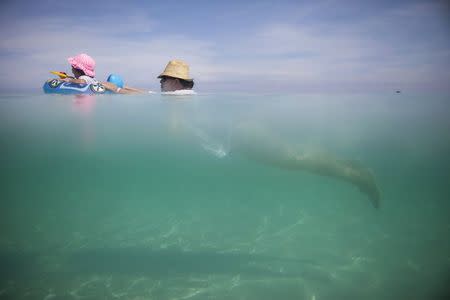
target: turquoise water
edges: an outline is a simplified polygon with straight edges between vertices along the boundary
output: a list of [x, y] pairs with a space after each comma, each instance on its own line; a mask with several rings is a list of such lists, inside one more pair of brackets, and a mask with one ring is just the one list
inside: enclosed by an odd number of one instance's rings
[[[450, 204], [449, 200], [450, 140], [449, 97], [399, 95], [219, 95], [211, 94], [185, 97], [152, 95], [148, 96], [0, 96], [1, 201], [0, 230], [0, 298], [17, 299], [417, 299], [445, 298], [450, 273]], [[338, 160], [349, 160], [372, 171], [382, 195], [380, 209], [373, 207], [365, 194], [351, 183], [274, 163], [265, 154], [275, 156], [284, 149], [300, 149], [301, 153], [323, 153]]]

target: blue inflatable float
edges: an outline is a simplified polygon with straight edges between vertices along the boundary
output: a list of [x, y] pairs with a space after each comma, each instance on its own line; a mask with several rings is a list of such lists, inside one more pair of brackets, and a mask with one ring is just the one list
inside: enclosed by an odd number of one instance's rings
[[81, 84], [65, 82], [58, 79], [52, 79], [45, 82], [43, 87], [44, 93], [51, 94], [105, 94], [106, 90], [104, 86], [100, 83], [96, 84]]

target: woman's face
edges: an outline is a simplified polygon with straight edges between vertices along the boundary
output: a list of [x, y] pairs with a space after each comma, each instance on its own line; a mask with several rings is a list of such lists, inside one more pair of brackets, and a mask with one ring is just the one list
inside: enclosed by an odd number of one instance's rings
[[178, 79], [176, 78], [164, 76], [160, 79], [161, 87], [161, 91], [164, 92], [169, 92], [179, 90], [183, 88], [183, 87]]

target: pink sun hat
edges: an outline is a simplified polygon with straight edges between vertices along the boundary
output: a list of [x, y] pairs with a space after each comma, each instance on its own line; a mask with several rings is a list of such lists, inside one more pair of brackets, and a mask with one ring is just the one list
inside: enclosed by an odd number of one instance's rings
[[79, 54], [74, 57], [72, 57], [68, 58], [68, 62], [70, 63], [72, 67], [82, 70], [86, 75], [91, 77], [95, 77], [95, 66], [96, 64], [94, 59], [88, 55], [84, 53], [80, 54]]

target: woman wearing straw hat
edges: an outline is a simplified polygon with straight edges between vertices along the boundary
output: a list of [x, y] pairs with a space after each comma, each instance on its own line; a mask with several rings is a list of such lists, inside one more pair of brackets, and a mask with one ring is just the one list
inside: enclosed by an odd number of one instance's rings
[[[192, 78], [190, 78], [189, 71], [189, 65], [181, 60], [170, 60], [164, 70], [157, 78], [161, 79], [160, 80], [161, 86], [161, 92], [164, 94], [185, 95], [196, 94], [192, 89], [194, 85], [194, 82]], [[111, 82], [102, 83], [107, 89], [113, 92], [121, 94], [136, 94], [149, 93], [146, 91], [141, 89], [133, 88], [125, 86], [126, 87], [121, 88]]]
[[170, 93], [177, 92], [177, 94], [193, 94], [195, 93], [192, 89], [194, 85], [194, 81], [189, 75], [189, 65], [183, 61], [179, 60], [171, 60], [167, 65], [164, 71], [159, 75], [161, 86], [161, 92], [166, 93]]

